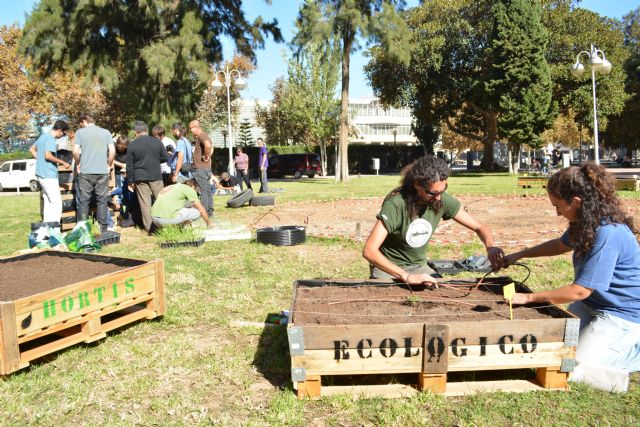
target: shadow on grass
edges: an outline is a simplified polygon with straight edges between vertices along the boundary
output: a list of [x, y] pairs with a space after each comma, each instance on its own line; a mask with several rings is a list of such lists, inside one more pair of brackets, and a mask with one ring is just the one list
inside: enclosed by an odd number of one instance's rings
[[278, 316], [278, 313], [269, 313], [266, 318], [265, 322], [266, 326], [262, 330], [252, 364], [273, 386], [280, 388], [292, 388], [291, 377], [291, 367], [287, 334], [286, 326], [282, 325], [274, 325], [268, 324], [269, 319]]

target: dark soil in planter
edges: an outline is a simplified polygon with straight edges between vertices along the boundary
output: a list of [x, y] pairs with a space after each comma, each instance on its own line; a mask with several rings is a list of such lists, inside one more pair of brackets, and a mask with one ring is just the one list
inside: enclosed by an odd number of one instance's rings
[[34, 258], [21, 259], [0, 264], [0, 301], [10, 301], [97, 277], [106, 274], [122, 270], [127, 267], [109, 263], [84, 259], [77, 259], [65, 257], [42, 256]]
[[[386, 285], [371, 285], [298, 287], [293, 306], [292, 321], [297, 325], [311, 324], [328, 325], [406, 323], [425, 323], [463, 321], [509, 320], [509, 304], [502, 298], [502, 285], [482, 286], [471, 292], [472, 287], [439, 288], [432, 291], [423, 286]], [[515, 320], [534, 319], [566, 318], [567, 314], [555, 307], [541, 304], [537, 307], [527, 306], [513, 306], [513, 314]]]

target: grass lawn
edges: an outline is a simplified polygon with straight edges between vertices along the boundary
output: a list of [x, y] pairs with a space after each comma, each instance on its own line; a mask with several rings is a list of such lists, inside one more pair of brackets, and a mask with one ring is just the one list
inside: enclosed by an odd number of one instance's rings
[[[361, 256], [362, 244], [348, 240], [309, 238], [306, 244], [294, 247], [264, 246], [251, 241], [210, 242], [202, 246], [161, 249], [156, 239], [136, 230], [125, 229], [120, 244], [104, 247], [102, 254], [143, 259], [165, 259], [167, 314], [160, 320], [141, 322], [112, 333], [97, 343], [71, 347], [0, 380], [0, 425], [397, 425], [640, 425], [640, 375], [633, 374], [629, 393], [614, 394], [593, 390], [581, 385], [572, 385], [572, 392], [490, 393], [460, 398], [446, 398], [428, 393], [405, 399], [354, 399], [342, 396], [313, 401], [298, 401], [291, 389], [287, 339], [284, 328], [231, 327], [232, 320], [263, 321], [268, 315], [290, 307], [293, 280], [304, 278], [366, 278], [369, 269]], [[330, 179], [271, 182], [271, 186], [286, 189], [278, 197], [279, 202], [382, 196], [398, 183], [398, 176], [355, 177], [347, 184], [336, 184]], [[25, 248], [31, 222], [39, 220], [37, 196], [27, 194], [0, 197], [0, 257]], [[516, 189], [515, 178], [507, 175], [457, 175], [449, 180], [452, 194], [545, 194], [543, 189]], [[526, 283], [535, 289], [543, 289], [548, 283], [565, 284], [572, 278], [572, 267], [565, 259], [535, 260], [536, 274]], [[457, 258], [483, 249], [476, 243], [459, 246], [445, 245], [430, 249], [432, 258]], [[247, 219], [240, 211], [223, 208], [225, 198], [215, 197], [216, 213], [223, 220]], [[638, 197], [629, 191], [622, 197]]]

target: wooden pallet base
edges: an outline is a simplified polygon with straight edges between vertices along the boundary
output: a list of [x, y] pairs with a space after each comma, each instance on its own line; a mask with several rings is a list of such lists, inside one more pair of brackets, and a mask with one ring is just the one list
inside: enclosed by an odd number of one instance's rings
[[31, 361], [79, 343], [91, 343], [106, 337], [106, 333], [142, 319], [151, 319], [158, 316], [153, 309], [155, 303], [153, 295], [147, 294], [112, 306], [35, 331], [18, 339], [20, 353], [19, 357], [20, 361], [19, 369], [29, 366]]
[[[554, 389], [545, 389], [535, 382], [528, 380], [505, 380], [501, 381], [491, 381], [471, 382], [449, 383], [441, 394], [447, 397], [452, 397], [491, 392], [507, 392], [554, 391]], [[374, 398], [378, 397], [387, 398], [403, 398], [416, 396], [421, 393], [418, 389], [409, 385], [399, 384], [391, 384], [387, 385], [347, 386], [331, 386], [323, 387], [320, 396], [314, 397], [316, 398], [340, 395], [348, 395], [355, 399], [362, 398]]]
[[410, 397], [426, 391], [449, 397], [467, 395], [485, 392], [517, 392], [561, 390], [565, 391], [569, 389], [568, 380], [568, 373], [559, 372], [559, 368], [537, 368], [535, 379], [516, 379], [473, 381], [447, 381], [447, 374], [417, 374], [417, 384], [397, 384], [322, 386], [321, 376], [308, 376], [306, 381], [297, 383], [297, 398], [317, 398], [345, 394], [349, 395], [355, 398], [368, 398], [372, 397], [395, 398]]

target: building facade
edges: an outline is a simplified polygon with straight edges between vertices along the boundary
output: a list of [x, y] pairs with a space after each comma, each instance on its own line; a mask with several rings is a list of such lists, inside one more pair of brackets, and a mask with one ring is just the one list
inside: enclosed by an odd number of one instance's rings
[[383, 145], [388, 144], [394, 144], [413, 145], [418, 143], [417, 139], [412, 131], [413, 117], [409, 108], [383, 108], [377, 98], [363, 98], [350, 100], [349, 106], [350, 120], [350, 143], [371, 144]]
[[[357, 144], [363, 144], [390, 145], [394, 144], [413, 145], [419, 143], [412, 131], [413, 117], [409, 108], [383, 108], [377, 98], [352, 99], [349, 104], [349, 110], [350, 130], [349, 135], [350, 143]], [[246, 120], [251, 124], [251, 133], [253, 144], [258, 137], [262, 137], [266, 139], [264, 129], [257, 125], [255, 113], [256, 103], [263, 108], [269, 102], [254, 100], [243, 100], [239, 116], [232, 122], [234, 147], [239, 140], [239, 132], [240, 124]], [[223, 148], [228, 147], [228, 137], [223, 131], [223, 127], [209, 131], [215, 148]]]

